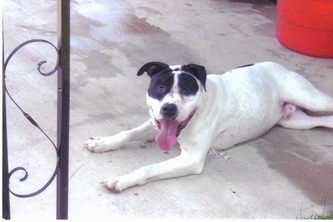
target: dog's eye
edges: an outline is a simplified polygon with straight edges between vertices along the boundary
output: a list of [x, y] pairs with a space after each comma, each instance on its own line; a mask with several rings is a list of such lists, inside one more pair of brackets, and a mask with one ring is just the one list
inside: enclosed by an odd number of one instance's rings
[[182, 95], [189, 95], [190, 94], [190, 90], [187, 88], [182, 88], [180, 92]]
[[166, 86], [162, 85], [158, 85], [156, 88], [156, 92], [159, 94], [164, 94], [167, 90]]

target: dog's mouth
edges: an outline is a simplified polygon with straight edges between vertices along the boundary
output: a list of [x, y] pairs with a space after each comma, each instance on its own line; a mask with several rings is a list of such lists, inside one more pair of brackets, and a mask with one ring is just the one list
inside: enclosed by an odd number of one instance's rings
[[156, 136], [155, 140], [156, 142], [163, 151], [166, 152], [170, 151], [172, 147], [174, 147], [177, 143], [177, 138], [181, 132], [187, 125], [189, 123], [195, 112], [195, 110], [183, 121], [179, 122], [176, 120], [165, 119], [157, 120], [155, 118], [157, 125], [160, 130], [159, 134]]

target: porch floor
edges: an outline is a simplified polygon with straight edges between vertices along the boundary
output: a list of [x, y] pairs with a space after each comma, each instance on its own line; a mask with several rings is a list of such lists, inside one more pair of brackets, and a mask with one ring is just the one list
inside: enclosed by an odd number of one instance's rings
[[[248, 0], [165, 1], [149, 0], [142, 1], [128, 0], [98, 0], [92, 1], [76, 0], [71, 2], [71, 90], [69, 219], [119, 218], [168, 219], [276, 218], [310, 218], [316, 215], [333, 214], [333, 130], [322, 128], [300, 131], [276, 127], [259, 138], [232, 148], [219, 155], [208, 156], [203, 174], [155, 182], [129, 189], [119, 194], [112, 194], [98, 184], [106, 177], [121, 175], [143, 166], [171, 158], [179, 154], [178, 148], [167, 155], [159, 150], [154, 143], [135, 143], [115, 152], [96, 154], [82, 148], [88, 137], [109, 135], [137, 126], [149, 117], [145, 101], [145, 93], [150, 79], [136, 76], [136, 72], [145, 62], [160, 61], [171, 64], [194, 63], [204, 65], [209, 73], [222, 73], [229, 69], [246, 64], [269, 60], [277, 62], [302, 74], [321, 90], [333, 97], [333, 66], [332, 59], [315, 58], [296, 53], [283, 47], [275, 37], [276, 5], [267, 0], [254, 1]], [[7, 76], [8, 89], [27, 112], [36, 119], [42, 128], [56, 141], [56, 75], [44, 77], [36, 73], [36, 64], [42, 60], [49, 60], [42, 68], [50, 71], [55, 56], [54, 52], [43, 44], [32, 44], [20, 52], [10, 64]], [[29, 171], [29, 178], [23, 182], [17, 181], [22, 175], [15, 174], [11, 180], [11, 189], [19, 193], [33, 192], [44, 184], [51, 175], [55, 164], [55, 154], [51, 146], [37, 130], [27, 122], [17, 108], [8, 100], [9, 169], [22, 165]], [[3, 1], [5, 56], [16, 46], [26, 40], [34, 38], [44, 38], [56, 44], [56, 26], [57, 6], [56, 1]], [[22, 199], [11, 196], [12, 219], [55, 218], [55, 183], [44, 192], [34, 198]]]

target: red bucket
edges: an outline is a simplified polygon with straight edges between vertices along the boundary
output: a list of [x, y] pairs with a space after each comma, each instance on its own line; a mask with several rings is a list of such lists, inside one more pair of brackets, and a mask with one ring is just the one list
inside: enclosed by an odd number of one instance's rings
[[333, 0], [277, 0], [277, 37], [281, 44], [288, 48], [301, 53], [312, 56], [321, 57], [333, 58]]

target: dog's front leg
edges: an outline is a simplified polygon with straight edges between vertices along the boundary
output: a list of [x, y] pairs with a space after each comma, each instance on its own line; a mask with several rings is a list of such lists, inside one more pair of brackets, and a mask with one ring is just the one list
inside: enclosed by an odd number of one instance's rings
[[197, 174], [201, 173], [203, 169], [206, 156], [206, 152], [196, 153], [192, 152], [190, 153], [182, 151], [181, 155], [177, 157], [163, 162], [150, 165], [141, 168], [132, 172], [132, 173], [118, 177], [109, 178], [100, 183], [112, 192], [120, 192], [130, 187], [137, 185], [142, 185], [146, 183], [151, 181], [169, 178], [184, 176], [192, 174]]
[[114, 150], [116, 150], [125, 145], [126, 143], [139, 140], [149, 140], [153, 139], [156, 133], [156, 131], [154, 128], [151, 120], [148, 120], [139, 126], [130, 130], [123, 131], [115, 135], [106, 137], [92, 137], [85, 143], [84, 147], [88, 149], [89, 151], [94, 152], [104, 152]]

